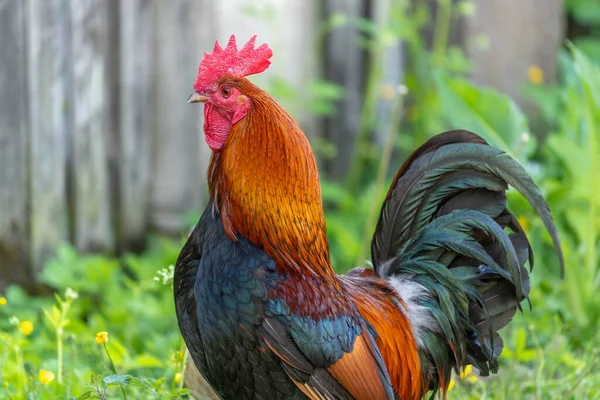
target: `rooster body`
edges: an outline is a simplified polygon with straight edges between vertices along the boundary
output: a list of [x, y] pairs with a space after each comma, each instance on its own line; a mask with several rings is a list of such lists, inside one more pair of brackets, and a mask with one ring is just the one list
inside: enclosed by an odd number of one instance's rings
[[[188, 294], [193, 289], [194, 301], [190, 311], [180, 315], [184, 335], [196, 364], [222, 398], [307, 398], [293, 381], [313, 380], [316, 385], [323, 385], [338, 398], [352, 398], [341, 385], [331, 386], [335, 381], [325, 369], [351, 351], [362, 335], [371, 336], [370, 332], [362, 332], [367, 323], [356, 311], [326, 318], [312, 318], [290, 310], [285, 298], [271, 294], [285, 284], [285, 277], [277, 272], [276, 262], [243, 237], [233, 242], [226, 235], [218, 214], [213, 214], [210, 204], [183, 250], [178, 264], [190, 273], [183, 279], [178, 279], [177, 286], [186, 294], [184, 282], [188, 283]], [[379, 355], [379, 373], [385, 378], [385, 367]], [[283, 351], [290, 357], [290, 364], [282, 364]], [[180, 310], [191, 304], [183, 301]]]
[[354, 269], [346, 276], [336, 275], [331, 268], [316, 164], [310, 146], [297, 124], [271, 97], [243, 77], [266, 69], [271, 52], [264, 45], [254, 50], [254, 38], [238, 52], [233, 36], [225, 50], [219, 46], [202, 61], [191, 102], [205, 102], [205, 134], [213, 153], [208, 174], [211, 201], [183, 249], [177, 263], [174, 280], [175, 302], [179, 325], [196, 366], [221, 398], [420, 399], [430, 391], [446, 391], [452, 370], [473, 364], [485, 375], [496, 371], [502, 343], [497, 331], [508, 323], [529, 292], [527, 262], [534, 263], [528, 241], [517, 221], [506, 208], [505, 191], [509, 184], [517, 188], [538, 210], [558, 247], [557, 236], [549, 211], [536, 186], [517, 163], [470, 132], [455, 131], [436, 136], [413, 153], [398, 172], [386, 197], [372, 244], [373, 268]]
[[185, 282], [194, 295], [194, 304], [181, 304], [191, 306], [189, 312], [184, 313], [184, 335], [196, 364], [222, 398], [249, 398], [261, 396], [265, 398], [299, 397], [300, 392], [281, 369], [279, 359], [270, 352], [259, 352], [260, 344], [257, 333], [263, 321], [263, 315], [269, 307], [267, 292], [267, 282], [278, 281], [273, 261], [246, 239], [232, 241], [226, 236], [218, 214], [213, 215], [210, 204], [183, 250], [180, 264], [189, 273]]

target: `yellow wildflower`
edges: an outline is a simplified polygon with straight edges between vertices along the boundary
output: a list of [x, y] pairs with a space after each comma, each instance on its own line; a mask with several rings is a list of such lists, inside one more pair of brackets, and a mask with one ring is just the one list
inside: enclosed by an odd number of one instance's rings
[[472, 365], [467, 365], [460, 374], [460, 379], [464, 379], [472, 373]]
[[7, 304], [7, 301], [5, 297], [0, 297], [0, 306], [3, 306]]
[[527, 231], [529, 227], [529, 220], [524, 216], [520, 216], [519, 218], [518, 216], [518, 221], [521, 226], [523, 229], [523, 230]]
[[478, 376], [473, 374], [473, 369], [472, 365], [467, 365], [459, 375], [461, 380], [465, 380], [470, 383], [472, 384], [478, 381]]
[[43, 384], [48, 384], [54, 380], [56, 375], [52, 372], [47, 370], [41, 369], [39, 373], [39, 381]]
[[452, 389], [455, 385], [455, 381], [452, 379], [451, 379], [448, 386], [447, 391], [453, 390]]
[[184, 356], [183, 352], [179, 351], [175, 351], [172, 356], [172, 362], [175, 364], [177, 364], [184, 361]]
[[539, 85], [543, 83], [544, 79], [544, 73], [542, 69], [538, 66], [532, 66], [528, 68], [527, 73], [528, 78], [529, 82], [535, 85]]
[[99, 344], [106, 343], [108, 340], [108, 332], [102, 331], [103, 332], [98, 332], [95, 339], [97, 343], [101, 343]]
[[20, 322], [20, 330], [25, 336], [29, 336], [32, 332], [34, 328], [34, 326], [32, 322], [27, 320]]
[[180, 383], [182, 379], [182, 373], [179, 372], [175, 374], [174, 378], [174, 382], [176, 383]]

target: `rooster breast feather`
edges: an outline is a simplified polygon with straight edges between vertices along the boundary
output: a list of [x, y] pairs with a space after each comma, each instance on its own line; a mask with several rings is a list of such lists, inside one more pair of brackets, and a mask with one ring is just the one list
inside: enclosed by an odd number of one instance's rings
[[506, 207], [505, 192], [510, 184], [523, 195], [540, 215], [554, 242], [562, 264], [562, 255], [556, 230], [548, 207], [536, 186], [521, 165], [500, 150], [490, 146], [480, 137], [468, 131], [450, 131], [434, 137], [414, 152], [399, 170], [386, 197], [372, 242], [372, 258], [375, 271], [393, 286], [404, 304], [413, 329], [429, 389], [447, 388], [452, 366], [457, 370], [469, 364], [475, 365], [484, 376], [498, 369], [497, 359], [502, 349], [502, 341], [497, 331], [508, 324], [523, 300], [528, 299], [529, 277], [525, 264], [528, 260], [533, 268], [533, 255], [524, 231], [517, 220]]
[[283, 282], [290, 284], [292, 278], [279, 274], [272, 258], [243, 237], [234, 242], [226, 236], [220, 216], [209, 203], [200, 221], [181, 252], [175, 270], [174, 283], [176, 308], [181, 331], [195, 364], [219, 396], [226, 398], [303, 398], [319, 399], [340, 398], [348, 399], [355, 398], [393, 399], [394, 395], [382, 357], [373, 339], [374, 332], [360, 314], [350, 308], [325, 317], [307, 315], [291, 308], [277, 290]]

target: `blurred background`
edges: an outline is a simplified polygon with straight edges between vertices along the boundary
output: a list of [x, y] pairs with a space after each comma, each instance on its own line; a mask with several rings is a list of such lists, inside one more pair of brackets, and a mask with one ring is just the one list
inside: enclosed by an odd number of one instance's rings
[[[369, 259], [369, 239], [390, 180], [407, 155], [435, 133], [458, 128], [473, 130], [523, 163], [541, 188], [553, 211], [565, 250], [567, 269], [561, 280], [557, 259], [540, 220], [516, 193], [509, 194], [511, 206], [532, 239], [537, 264], [532, 279], [534, 312], [525, 312], [505, 333], [506, 348], [500, 377], [481, 380], [474, 371], [456, 378], [450, 398], [579, 398], [600, 399], [599, 325], [600, 321], [600, 265], [598, 257], [600, 224], [600, 9], [599, 0], [237, 0], [0, 0], [0, 209], [0, 374], [0, 398], [47, 398], [80, 396], [92, 388], [119, 396], [119, 384], [141, 397], [186, 396], [182, 376], [185, 363], [169, 289], [172, 265], [187, 233], [197, 220], [206, 201], [206, 168], [210, 155], [202, 133], [202, 108], [186, 104], [204, 51], [211, 51], [216, 38], [223, 44], [233, 32], [242, 44], [254, 33], [275, 50], [270, 69], [250, 79], [273, 95], [300, 123], [309, 138], [319, 161], [333, 263], [342, 272]], [[94, 341], [96, 331], [111, 331], [111, 364]], [[107, 383], [102, 377], [116, 370], [132, 378]]]

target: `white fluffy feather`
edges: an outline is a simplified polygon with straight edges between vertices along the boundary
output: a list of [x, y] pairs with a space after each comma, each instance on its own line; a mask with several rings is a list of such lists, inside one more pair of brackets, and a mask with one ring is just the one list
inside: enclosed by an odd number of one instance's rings
[[435, 331], [439, 331], [440, 329], [438, 324], [427, 307], [418, 304], [417, 299], [432, 298], [430, 292], [423, 286], [412, 280], [413, 275], [407, 274], [400, 274], [389, 277], [388, 280], [404, 303], [405, 312], [412, 326], [414, 336], [419, 348], [424, 348], [423, 334], [424, 328]]

